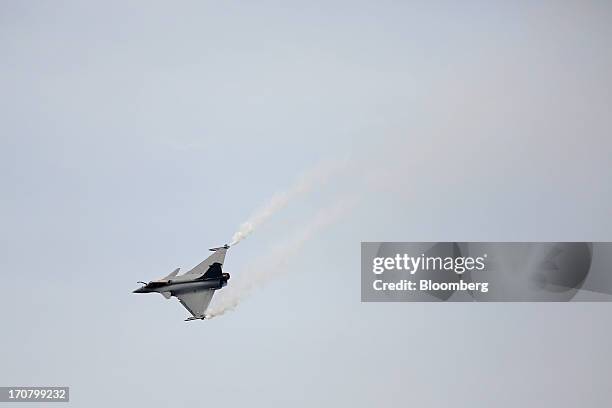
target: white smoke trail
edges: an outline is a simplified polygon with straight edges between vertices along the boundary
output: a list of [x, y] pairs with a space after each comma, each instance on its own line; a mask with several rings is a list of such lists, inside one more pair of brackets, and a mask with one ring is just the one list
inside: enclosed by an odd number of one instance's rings
[[323, 162], [311, 170], [303, 174], [290, 189], [276, 194], [271, 198], [269, 202], [253, 214], [248, 220], [241, 224], [239, 228], [232, 237], [230, 246], [235, 245], [248, 236], [259, 226], [265, 222], [274, 214], [288, 205], [291, 200], [301, 195], [308, 193], [314, 188], [326, 182], [335, 173], [341, 169], [348, 163], [348, 158], [343, 160]]
[[220, 292], [215, 304], [211, 305], [207, 312], [207, 318], [214, 318], [234, 309], [237, 305], [255, 289], [264, 284], [272, 278], [287, 270], [287, 263], [298, 254], [304, 245], [322, 231], [326, 227], [338, 221], [356, 202], [356, 198], [346, 198], [337, 201], [332, 205], [318, 211], [310, 221], [299, 229], [292, 239], [282, 245], [272, 248], [269, 253], [251, 266], [233, 282]]

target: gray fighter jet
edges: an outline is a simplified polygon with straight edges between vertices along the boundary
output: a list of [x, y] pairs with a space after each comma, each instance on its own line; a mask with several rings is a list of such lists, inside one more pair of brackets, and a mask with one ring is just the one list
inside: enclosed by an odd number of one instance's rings
[[147, 283], [139, 281], [143, 286], [133, 291], [133, 293], [147, 293], [156, 292], [160, 293], [167, 299], [173, 296], [178, 298], [179, 302], [193, 315], [184, 321], [201, 320], [207, 318], [205, 313], [211, 301], [215, 290], [220, 289], [226, 285], [231, 275], [222, 272], [222, 267], [228, 246], [227, 244], [223, 246], [209, 249], [215, 253], [183, 275], [178, 275], [180, 268], [178, 268], [164, 278]]

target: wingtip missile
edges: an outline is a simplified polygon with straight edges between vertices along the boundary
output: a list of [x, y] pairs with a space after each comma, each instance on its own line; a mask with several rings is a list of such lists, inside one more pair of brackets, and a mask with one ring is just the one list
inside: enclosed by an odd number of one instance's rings
[[190, 317], [184, 320], [187, 322], [188, 321], [198, 320], [202, 320], [206, 319], [206, 316], [194, 316]]
[[226, 244], [224, 245], [219, 247], [211, 248], [209, 250], [214, 252], [219, 250], [222, 249], [229, 249], [230, 247], [230, 245]]

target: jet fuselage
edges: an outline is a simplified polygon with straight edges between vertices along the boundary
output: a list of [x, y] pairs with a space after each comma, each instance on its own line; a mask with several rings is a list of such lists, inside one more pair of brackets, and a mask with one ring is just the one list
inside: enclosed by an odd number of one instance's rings
[[195, 290], [219, 289], [227, 285], [227, 282], [230, 278], [229, 273], [223, 273], [220, 278], [212, 278], [188, 280], [181, 280], [180, 278], [175, 280], [159, 281], [152, 281], [145, 285], [133, 291], [133, 293], [147, 293], [156, 292], [160, 293], [167, 292], [174, 296], [174, 295]]

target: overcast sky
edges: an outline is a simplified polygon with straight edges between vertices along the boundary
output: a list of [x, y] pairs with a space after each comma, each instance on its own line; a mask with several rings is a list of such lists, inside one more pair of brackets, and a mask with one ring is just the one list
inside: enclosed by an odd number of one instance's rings
[[[0, 255], [2, 267], [0, 385], [70, 385], [71, 406], [344, 406], [487, 407], [492, 406], [605, 407], [612, 401], [609, 379], [612, 374], [610, 304], [369, 304], [360, 302], [360, 241], [612, 240], [612, 137], [612, 8], [607, 2], [441, 2], [434, 4], [386, 1], [314, 2], [67, 2], [1, 1], [0, 6]], [[224, 270], [232, 274], [230, 285], [262, 266], [279, 245], [299, 241], [274, 278], [250, 294], [234, 311], [209, 321], [184, 323], [188, 314], [175, 299], [132, 294], [136, 281], [160, 278], [179, 266], [187, 270], [209, 255], [207, 248], [228, 242], [237, 227], [276, 193], [290, 189], [301, 175], [323, 163], [343, 163], [342, 169], [295, 198], [227, 254]], [[319, 228], [309, 229], [321, 214], [339, 202], [350, 202]]]

